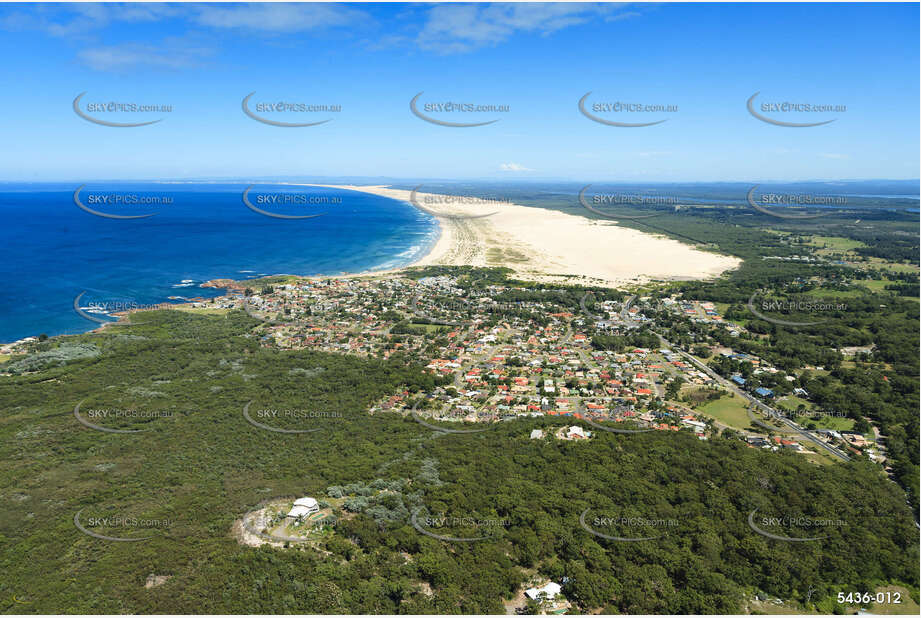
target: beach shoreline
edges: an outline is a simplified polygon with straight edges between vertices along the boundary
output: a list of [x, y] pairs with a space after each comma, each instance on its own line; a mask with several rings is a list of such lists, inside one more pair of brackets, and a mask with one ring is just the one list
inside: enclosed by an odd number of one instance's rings
[[407, 268], [432, 265], [493, 267], [510, 267], [518, 278], [531, 281], [595, 285], [614, 288], [630, 285], [640, 285], [654, 280], [669, 281], [703, 280], [712, 279], [738, 267], [741, 259], [699, 249], [691, 245], [660, 235], [618, 226], [615, 221], [601, 221], [548, 209], [525, 206], [510, 202], [397, 189], [387, 185], [341, 185], [286, 183], [292, 186], [318, 187], [367, 193], [404, 202], [435, 217], [441, 231], [439, 237], [428, 252], [409, 264], [396, 268], [341, 275], [350, 277], [395, 274]]
[[[438, 235], [413, 261], [397, 267], [365, 270], [360, 272], [319, 275], [291, 275], [306, 279], [338, 279], [400, 275], [409, 267], [442, 266], [509, 267], [518, 279], [544, 283], [577, 284], [616, 288], [647, 283], [651, 281], [711, 280], [741, 265], [741, 259], [701, 250], [676, 240], [619, 226], [613, 221], [600, 221], [547, 209], [525, 206], [505, 201], [395, 189], [388, 185], [338, 185], [295, 183], [277, 183], [288, 186], [315, 187], [362, 192], [403, 202], [436, 218]], [[95, 326], [83, 332], [95, 332], [111, 324], [123, 323], [129, 316], [117, 316], [119, 320]], [[207, 284], [223, 280], [216, 279], [205, 283], [201, 287], [227, 287]], [[0, 344], [6, 348], [27, 338]], [[184, 303], [168, 303], [174, 306], [193, 305], [192, 301]]]

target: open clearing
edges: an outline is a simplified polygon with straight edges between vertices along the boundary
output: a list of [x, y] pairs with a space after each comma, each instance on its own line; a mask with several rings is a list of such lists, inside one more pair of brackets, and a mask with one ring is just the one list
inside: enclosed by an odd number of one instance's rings
[[698, 408], [699, 412], [711, 417], [724, 424], [737, 429], [746, 429], [751, 426], [751, 421], [747, 413], [747, 406], [744, 400], [740, 397], [734, 394], [730, 397], [724, 397], [718, 400], [710, 402]]

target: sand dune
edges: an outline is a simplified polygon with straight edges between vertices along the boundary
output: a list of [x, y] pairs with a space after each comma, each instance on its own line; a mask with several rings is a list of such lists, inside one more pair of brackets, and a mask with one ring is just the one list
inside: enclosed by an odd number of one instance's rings
[[596, 221], [583, 217], [540, 208], [440, 194], [419, 193], [382, 186], [308, 185], [359, 191], [408, 202], [438, 218], [443, 233], [431, 251], [414, 265], [504, 266], [513, 269], [519, 278], [526, 280], [583, 282], [614, 287], [656, 279], [700, 279], [714, 277], [741, 264], [739, 259], [701, 250], [675, 240], [618, 226], [614, 221]]

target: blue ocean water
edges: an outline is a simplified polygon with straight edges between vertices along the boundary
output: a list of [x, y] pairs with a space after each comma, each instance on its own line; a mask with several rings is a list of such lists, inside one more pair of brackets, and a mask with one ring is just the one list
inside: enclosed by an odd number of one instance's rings
[[85, 291], [78, 305], [109, 308], [169, 302], [169, 297], [214, 297], [223, 291], [198, 287], [201, 282], [217, 278], [245, 279], [269, 274], [328, 275], [405, 266], [426, 253], [440, 233], [434, 218], [402, 202], [358, 192], [309, 187], [257, 184], [248, 195], [251, 205], [272, 214], [293, 215], [322, 214], [310, 219], [279, 219], [254, 212], [243, 203], [244, 184], [88, 183], [79, 193], [80, 204], [103, 214], [135, 215], [157, 213], [143, 219], [115, 219], [100, 217], [80, 209], [73, 199], [77, 184], [7, 183], [0, 188], [0, 343], [43, 333], [50, 335], [84, 332], [100, 326], [74, 311], [74, 298]]

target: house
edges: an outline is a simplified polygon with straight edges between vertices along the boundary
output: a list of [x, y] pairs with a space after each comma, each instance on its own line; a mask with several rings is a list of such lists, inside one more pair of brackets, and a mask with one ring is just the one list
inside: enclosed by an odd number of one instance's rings
[[769, 398], [774, 396], [773, 391], [764, 387], [759, 387], [754, 390], [755, 394], [762, 397], [767, 397]]
[[570, 426], [570, 427], [566, 435], [567, 439], [586, 439], [592, 436], [590, 432], [585, 432], [583, 428], [579, 426]]
[[744, 386], [746, 382], [744, 378], [743, 378], [739, 375], [734, 375], [729, 379], [740, 386]]
[[533, 429], [530, 434], [530, 439], [542, 439], [544, 436], [544, 432], [540, 429]]
[[561, 586], [553, 582], [549, 582], [544, 586], [540, 588], [533, 587], [526, 590], [525, 593], [530, 599], [537, 600], [542, 597], [548, 600], [553, 600], [561, 591]]
[[683, 418], [681, 421], [682, 424], [698, 431], [702, 431], [706, 428], [706, 424], [703, 422], [688, 418]]
[[319, 512], [319, 506], [315, 498], [308, 497], [296, 499], [291, 509], [286, 516], [287, 518], [300, 519], [313, 513]]
[[841, 431], [840, 433], [844, 440], [853, 446], [863, 448], [869, 444], [865, 437], [858, 432], [850, 431]]

